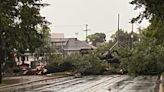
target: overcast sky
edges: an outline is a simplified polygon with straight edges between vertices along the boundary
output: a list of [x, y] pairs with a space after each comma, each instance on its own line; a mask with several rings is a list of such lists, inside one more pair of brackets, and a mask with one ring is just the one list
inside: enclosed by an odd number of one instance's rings
[[[131, 31], [131, 27], [130, 20], [131, 19], [139, 14], [139, 11], [135, 11], [133, 6], [129, 4], [130, 0], [44, 0], [42, 1], [51, 5], [47, 7], [46, 7], [41, 10], [41, 14], [47, 18], [47, 20], [51, 22], [52, 23], [50, 26], [52, 32], [63, 33], [64, 33], [65, 37], [75, 37], [77, 36], [79, 39], [84, 40], [85, 38], [85, 32], [83, 31], [85, 28], [85, 24], [89, 24], [88, 29], [91, 30], [87, 33], [89, 34], [92, 34], [98, 32], [102, 32], [106, 34], [107, 35], [107, 39], [109, 39], [112, 34], [116, 32], [117, 28], [117, 22], [118, 12], [120, 15], [120, 28], [125, 30], [127, 31]], [[148, 26], [148, 22], [146, 21], [145, 21], [141, 23], [143, 24], [137, 24], [137, 22], [134, 26], [134, 30], [137, 31], [137, 28], [140, 27], [144, 27]], [[74, 33], [78, 33], [78, 35], [74, 35], [76, 34]]]

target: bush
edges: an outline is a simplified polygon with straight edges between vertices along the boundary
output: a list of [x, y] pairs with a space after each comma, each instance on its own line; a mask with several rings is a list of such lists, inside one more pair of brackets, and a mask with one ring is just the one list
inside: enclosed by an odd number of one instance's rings
[[88, 62], [88, 66], [90, 67], [86, 67], [85, 72], [84, 70], [85, 74], [98, 74], [102, 73], [105, 67], [103, 67], [102, 61], [94, 54], [89, 54], [84, 56], [84, 61]]
[[70, 55], [69, 55], [65, 57], [64, 62], [68, 62], [71, 63], [75, 71], [76, 70], [84, 74], [98, 74], [102, 73], [102, 71], [104, 68], [101, 61], [96, 55], [92, 53], [84, 55], [78, 54], [79, 53], [75, 53]]
[[48, 63], [51, 64], [56, 64], [60, 65], [60, 64], [64, 63], [63, 60], [63, 54], [56, 54], [54, 53], [50, 55], [48, 59]]

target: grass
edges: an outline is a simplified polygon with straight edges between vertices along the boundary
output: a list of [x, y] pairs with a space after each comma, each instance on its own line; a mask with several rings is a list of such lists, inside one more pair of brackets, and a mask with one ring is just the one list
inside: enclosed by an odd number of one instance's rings
[[66, 72], [59, 72], [55, 73], [47, 74], [47, 77], [54, 77], [63, 76], [64, 77], [73, 75], [72, 72], [68, 71], [64, 71]]
[[[30, 80], [26, 79], [22, 79], [24, 80], [20, 79], [3, 79], [2, 82], [2, 84], [0, 84], [0, 87], [14, 84], [19, 83], [25, 81], [23, 82], [28, 81]], [[60, 72], [58, 73], [53, 73], [46, 76], [47, 78], [50, 77], [56, 78], [63, 77], [67, 77], [71, 75], [71, 73], [69, 72]]]
[[162, 84], [163, 91], [161, 92], [164, 92], [164, 84]]
[[14, 84], [18, 83], [22, 80], [18, 79], [4, 79], [6, 80], [2, 80], [2, 84], [0, 84], [0, 86], [4, 86]]

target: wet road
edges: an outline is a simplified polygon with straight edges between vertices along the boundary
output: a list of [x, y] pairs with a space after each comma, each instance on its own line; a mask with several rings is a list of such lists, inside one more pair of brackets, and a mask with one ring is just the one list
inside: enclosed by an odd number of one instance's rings
[[155, 92], [154, 89], [156, 86], [157, 76], [147, 76], [131, 77], [127, 75], [106, 75], [104, 76], [100, 75], [98, 76], [87, 76], [80, 78], [75, 78], [71, 77], [55, 79], [41, 82], [34, 83], [26, 85], [24, 85], [8, 89], [5, 90], [5, 92], [43, 92]]

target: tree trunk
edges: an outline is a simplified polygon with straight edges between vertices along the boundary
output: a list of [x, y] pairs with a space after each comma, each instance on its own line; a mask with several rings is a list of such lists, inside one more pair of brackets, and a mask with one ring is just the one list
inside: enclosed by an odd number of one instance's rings
[[[0, 55], [0, 85], [2, 82], [2, 66], [1, 68], [2, 64], [2, 55]], [[1, 53], [1, 52], [0, 51], [0, 53]]]
[[0, 43], [0, 85], [2, 82], [2, 66], [1, 68], [2, 64], [3, 57], [2, 54], [2, 48]]
[[3, 40], [1, 34], [0, 37], [1, 35], [0, 40], [0, 85], [2, 82], [2, 64], [4, 59], [3, 54]]

